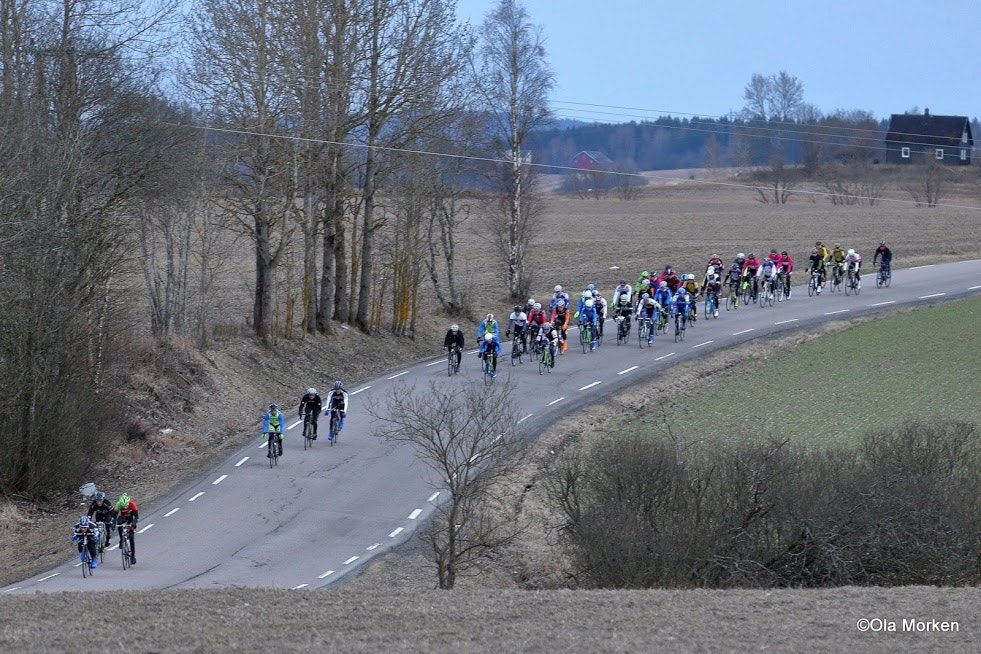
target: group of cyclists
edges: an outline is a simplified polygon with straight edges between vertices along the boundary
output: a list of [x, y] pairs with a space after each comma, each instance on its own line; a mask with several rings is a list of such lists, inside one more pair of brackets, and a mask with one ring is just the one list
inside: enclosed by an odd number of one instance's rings
[[[581, 328], [590, 328], [595, 336], [588, 349], [594, 349], [601, 344], [605, 319], [611, 317], [629, 332], [631, 319], [654, 321], [659, 312], [678, 318], [675, 329], [682, 332], [697, 315], [697, 297], [706, 297], [706, 306], [715, 318], [719, 316], [720, 299], [726, 286], [734, 299], [733, 308], [738, 309], [738, 294], [743, 290], [753, 302], [763, 293], [763, 298], [780, 302], [791, 299], [791, 281], [795, 261], [788, 251], [772, 248], [763, 258], [739, 252], [728, 267], [718, 254], [712, 254], [699, 281], [694, 273], [679, 273], [669, 264], [659, 272], [642, 271], [633, 286], [621, 278], [608, 301], [591, 283], [578, 295], [575, 308], [569, 293], [560, 285], [555, 286], [547, 304], [530, 298], [524, 306], [516, 305], [506, 321], [505, 337], [510, 339], [513, 332], [523, 355], [534, 344], [551, 349], [553, 367], [555, 354], [567, 351], [567, 333], [570, 320], [576, 320]], [[811, 252], [805, 272], [819, 270], [822, 287], [826, 280], [826, 265], [838, 267], [843, 274], [851, 269], [859, 280], [862, 258], [855, 249], [844, 250], [837, 242], [831, 252], [818, 240]], [[477, 327], [478, 358], [490, 358], [491, 375], [496, 376], [497, 360], [502, 351], [501, 325], [492, 313], [488, 313]], [[458, 324], [452, 324], [446, 333], [443, 346], [456, 352], [458, 366], [461, 361], [464, 337]], [[872, 264], [880, 263], [885, 276], [891, 274], [892, 251], [883, 240], [876, 249]], [[653, 343], [655, 330], [648, 331], [648, 344]]]
[[[299, 401], [298, 416], [312, 432], [312, 439], [316, 440], [318, 436], [318, 419], [322, 410], [324, 415], [330, 415], [332, 411], [339, 411], [338, 432], [343, 428], [348, 409], [349, 395], [340, 380], [335, 380], [325, 402], [314, 387], [309, 387]], [[276, 403], [272, 403], [262, 417], [262, 431], [269, 444], [267, 458], [272, 456], [274, 446], [278, 457], [283, 455], [283, 443], [286, 427], [286, 418]], [[332, 440], [336, 434], [328, 433], [328, 440]]]
[[[109, 502], [105, 492], [97, 491], [86, 514], [81, 516], [73, 527], [71, 539], [77, 545], [80, 561], [84, 564], [86, 560], [86, 552], [82, 549], [86, 547], [90, 569], [96, 569], [98, 552], [110, 546], [112, 530], [117, 528], [120, 544], [125, 537], [130, 541], [130, 564], [136, 565], [135, 533], [139, 516], [137, 503], [125, 492], [113, 503]], [[102, 542], [102, 535], [98, 527], [100, 522], [105, 526], [105, 542]]]

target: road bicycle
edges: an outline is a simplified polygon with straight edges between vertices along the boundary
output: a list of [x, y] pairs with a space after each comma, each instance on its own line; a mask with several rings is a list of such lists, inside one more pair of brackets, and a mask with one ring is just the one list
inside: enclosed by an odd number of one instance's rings
[[487, 385], [491, 384], [496, 374], [496, 366], [494, 362], [494, 358], [491, 352], [484, 352], [483, 357], [482, 366], [484, 383]]
[[551, 373], [552, 368], [554, 368], [554, 358], [551, 344], [543, 344], [541, 347], [541, 353], [539, 357], [539, 372], [542, 376], [546, 372]]
[[630, 320], [629, 316], [619, 315], [615, 318], [617, 325], [617, 344], [618, 346], [627, 342], [630, 330]]
[[879, 266], [876, 277], [876, 288], [889, 287], [891, 283], [891, 265], [883, 263]]
[[687, 321], [687, 309], [680, 311], [675, 311], [674, 316], [674, 338], [675, 342], [683, 341], [685, 336]]
[[779, 272], [776, 281], [775, 293], [777, 301], [780, 302], [784, 299], [787, 293], [789, 283], [785, 273]]
[[104, 557], [105, 547], [108, 540], [109, 528], [105, 522], [96, 522], [99, 534], [99, 541], [97, 549], [99, 561], [100, 564], [104, 562]]
[[658, 312], [657, 317], [657, 321], [655, 325], [655, 334], [659, 333], [666, 334], [667, 328], [667, 320], [668, 314], [667, 309], [662, 307]]
[[522, 357], [526, 348], [523, 339], [523, 335], [516, 331], [512, 340], [511, 359], [511, 365], [514, 366], [516, 365], [515, 361], [517, 360], [517, 363], [523, 363]]
[[447, 366], [448, 376], [452, 376], [459, 371], [459, 348], [455, 346], [451, 346], [447, 348], [448, 352], [447, 357]]
[[751, 282], [748, 278], [744, 278], [741, 283], [739, 297], [741, 304], [748, 305], [751, 301], [756, 303], [756, 292]]
[[269, 468], [278, 465], [279, 452], [278, 433], [276, 432], [267, 432], [267, 456], [269, 460]]
[[776, 292], [774, 286], [773, 280], [765, 280], [761, 285], [761, 296], [759, 300], [759, 306], [762, 308], [767, 306], [771, 307], [774, 305]]
[[93, 574], [93, 570], [91, 568], [92, 558], [89, 549], [90, 534], [82, 534], [80, 542], [82, 546], [81, 557], [81, 563], [83, 578], [85, 578]]
[[592, 323], [587, 322], [579, 324], [580, 330], [579, 338], [583, 353], [587, 353], [595, 348], [594, 331]]
[[816, 269], [812, 269], [810, 278], [808, 284], [808, 296], [812, 297], [819, 291], [821, 282], [821, 272]]
[[843, 275], [842, 266], [835, 264], [832, 271], [830, 288], [833, 293], [841, 290]]
[[125, 524], [120, 535], [120, 549], [122, 556], [122, 561], [123, 569], [126, 570], [130, 568], [133, 562], [132, 547], [131, 538], [132, 540], [135, 527]]
[[857, 276], [855, 269], [850, 266], [847, 271], [847, 276], [844, 283], [845, 294], [848, 295], [853, 294], [858, 295], [861, 289], [861, 281]]
[[737, 310], [739, 305], [738, 281], [730, 281], [728, 285], [728, 294], [726, 298], [725, 305], [726, 310]]
[[646, 347], [650, 347], [650, 343], [648, 341], [650, 336], [651, 322], [650, 318], [640, 317], [638, 320], [638, 335], [639, 347], [642, 349]]
[[317, 412], [308, 411], [302, 416], [303, 420], [303, 430], [304, 450], [311, 448], [316, 437], [316, 433], [314, 428], [317, 417]]
[[536, 324], [533, 324], [529, 331], [531, 355], [536, 358], [540, 357], [542, 350], [542, 339], [539, 338], [539, 334], [541, 327]]
[[329, 445], [332, 447], [336, 444], [339, 436], [341, 415], [341, 408], [334, 408], [330, 410], [330, 416], [328, 438]]
[[705, 303], [704, 304], [705, 318], [716, 317], [716, 313], [718, 309], [718, 297], [716, 291], [707, 291]]

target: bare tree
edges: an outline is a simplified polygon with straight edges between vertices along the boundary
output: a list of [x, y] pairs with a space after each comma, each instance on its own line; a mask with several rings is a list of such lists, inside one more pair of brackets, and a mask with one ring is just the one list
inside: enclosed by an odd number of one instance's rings
[[489, 13], [479, 29], [479, 46], [475, 52], [477, 59], [473, 62], [474, 84], [494, 125], [493, 136], [497, 151], [505, 151], [507, 158], [507, 218], [504, 235], [504, 262], [507, 268], [508, 288], [511, 299], [525, 296], [528, 285], [524, 264], [531, 233], [529, 204], [533, 197], [523, 186], [530, 178], [526, 171], [527, 156], [524, 146], [529, 133], [549, 120], [548, 96], [554, 85], [554, 77], [547, 63], [541, 27], [530, 23], [527, 11], [517, 0], [501, 0], [496, 8]]
[[745, 102], [743, 112], [746, 118], [770, 121], [786, 122], [803, 118], [801, 113], [805, 108], [803, 83], [796, 77], [784, 71], [768, 76], [755, 72], [744, 89], [743, 98]]
[[522, 443], [516, 431], [515, 410], [512, 385], [495, 385], [490, 391], [479, 385], [445, 388], [434, 382], [421, 390], [402, 386], [389, 396], [393, 399], [383, 413], [374, 407], [369, 410], [383, 423], [378, 435], [386, 439], [409, 444], [424, 463], [435, 471], [441, 481], [441, 488], [447, 491], [447, 499], [438, 506], [436, 517], [426, 532], [437, 569], [439, 589], [453, 589], [459, 575], [472, 567], [491, 550], [511, 542], [521, 531], [512, 506], [503, 499], [504, 482], [510, 478], [521, 459]]
[[944, 164], [928, 155], [923, 155], [921, 164], [914, 165], [906, 178], [905, 189], [918, 206], [936, 207], [941, 203], [945, 195], [950, 177], [950, 172]]

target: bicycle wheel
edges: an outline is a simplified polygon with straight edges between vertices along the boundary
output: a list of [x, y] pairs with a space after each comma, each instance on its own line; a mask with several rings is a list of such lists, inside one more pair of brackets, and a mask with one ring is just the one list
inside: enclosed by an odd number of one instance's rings
[[516, 365], [515, 360], [519, 363], [523, 363], [522, 358], [522, 346], [520, 337], [516, 335], [512, 342], [511, 361], [511, 365], [514, 366]]
[[844, 284], [844, 291], [846, 296], [851, 295], [853, 288], [853, 278], [851, 274], [845, 279]]
[[832, 276], [831, 291], [834, 292], [841, 290], [842, 282], [842, 277], [840, 273], [836, 271]]
[[122, 535], [120, 538], [120, 550], [122, 554], [123, 569], [125, 570], [129, 569], [131, 562], [131, 554], [129, 536], [127, 528], [124, 528]]
[[91, 574], [90, 565], [90, 555], [88, 551], [87, 541], [83, 539], [82, 544], [81, 560], [82, 562], [81, 566], [83, 578], [87, 578]]
[[340, 418], [338, 410], [331, 410], [329, 445], [332, 447], [336, 442], [339, 434], [339, 424]]
[[454, 373], [455, 363], [455, 354], [451, 348], [448, 353], [447, 360], [448, 370], [448, 376], [452, 377]]
[[539, 374], [541, 375], [547, 372], [551, 372], [551, 365], [552, 361], [551, 352], [549, 347], [544, 347], [539, 359]]
[[735, 297], [730, 291], [730, 294], [726, 296], [725, 303], [725, 307], [726, 311], [734, 310], [736, 308], [735, 301]]
[[99, 562], [100, 564], [104, 563], [104, 559], [105, 545], [107, 541], [108, 537], [108, 533], [107, 529], [103, 523], [98, 523], [99, 527], [100, 541], [99, 540], [98, 554]]
[[887, 268], [884, 275], [884, 285], [888, 288], [891, 284], [891, 268]]

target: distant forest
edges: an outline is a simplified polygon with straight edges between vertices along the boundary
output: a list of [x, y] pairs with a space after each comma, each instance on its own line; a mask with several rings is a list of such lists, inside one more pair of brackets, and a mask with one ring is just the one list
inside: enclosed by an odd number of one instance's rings
[[[812, 122], [748, 120], [720, 118], [679, 118], [667, 116], [651, 121], [612, 124], [568, 122], [535, 132], [528, 141], [537, 163], [558, 167], [553, 172], [563, 172], [561, 167], [571, 167], [576, 154], [582, 151], [598, 151], [612, 159], [615, 170], [625, 172], [687, 168], [771, 165], [776, 155], [784, 164], [812, 166], [828, 163], [852, 163], [885, 161], [884, 139], [888, 124], [888, 119], [876, 121], [863, 112], [824, 117]], [[979, 134], [979, 123], [977, 117], [971, 121], [974, 134]]]

